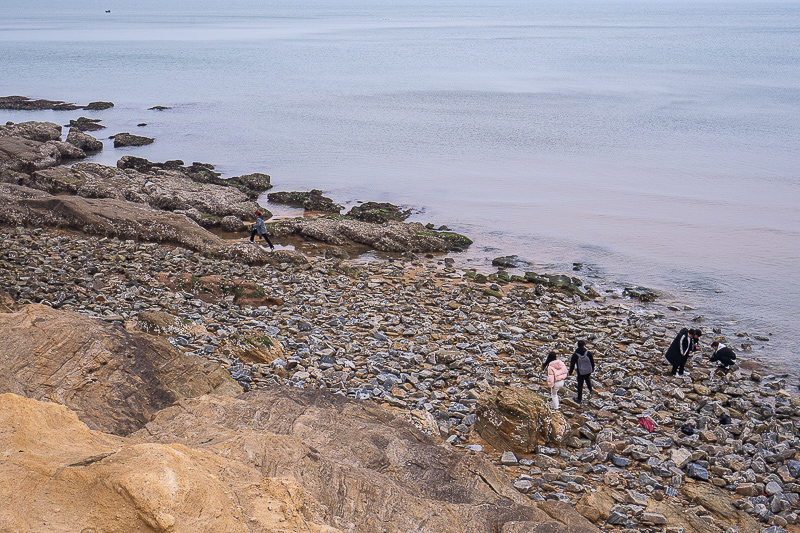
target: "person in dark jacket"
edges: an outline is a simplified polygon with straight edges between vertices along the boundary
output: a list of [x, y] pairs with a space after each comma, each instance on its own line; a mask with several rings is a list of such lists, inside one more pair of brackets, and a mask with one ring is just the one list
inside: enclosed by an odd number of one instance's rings
[[736, 355], [731, 348], [728, 347], [724, 344], [714, 340], [711, 345], [712, 349], [714, 350], [712, 356], [709, 361], [712, 362], [718, 362], [719, 366], [711, 373], [712, 377], [718, 371], [724, 376], [729, 371], [731, 366], [736, 362]]
[[256, 211], [256, 222], [251, 231], [250, 236], [250, 242], [255, 244], [254, 237], [258, 235], [267, 242], [270, 248], [270, 251], [274, 251], [274, 247], [267, 235], [267, 231], [266, 226], [262, 217], [262, 213], [260, 211]]
[[581, 340], [577, 342], [577, 347], [571, 358], [568, 375], [572, 375], [577, 366], [577, 395], [576, 400], [578, 404], [582, 404], [582, 395], [584, 382], [588, 388], [589, 394], [593, 392], [591, 381], [591, 374], [594, 370], [595, 365], [592, 353], [585, 348], [585, 341]]
[[671, 375], [673, 376], [678, 375], [683, 376], [685, 365], [689, 358], [693, 350], [694, 344], [694, 330], [682, 328], [666, 352], [665, 357], [672, 366]]

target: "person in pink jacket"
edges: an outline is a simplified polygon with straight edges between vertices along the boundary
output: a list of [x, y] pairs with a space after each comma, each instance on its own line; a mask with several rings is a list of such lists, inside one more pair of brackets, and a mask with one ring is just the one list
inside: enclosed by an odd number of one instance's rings
[[563, 387], [566, 376], [567, 378], [568, 370], [564, 362], [558, 359], [555, 351], [550, 351], [542, 366], [542, 369], [547, 368], [547, 384], [551, 391], [553, 409], [559, 410], [559, 404], [558, 391]]

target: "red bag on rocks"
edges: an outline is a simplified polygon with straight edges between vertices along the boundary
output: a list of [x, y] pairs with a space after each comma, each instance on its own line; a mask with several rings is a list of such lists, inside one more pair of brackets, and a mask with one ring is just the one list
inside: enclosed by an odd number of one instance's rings
[[655, 425], [653, 421], [648, 418], [644, 417], [642, 417], [638, 419], [639, 424], [649, 432], [651, 433], [655, 430]]

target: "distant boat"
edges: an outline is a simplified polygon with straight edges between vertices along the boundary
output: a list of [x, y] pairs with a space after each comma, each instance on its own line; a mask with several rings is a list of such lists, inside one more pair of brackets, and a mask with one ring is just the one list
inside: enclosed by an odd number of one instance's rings
[[105, 13], [111, 13], [111, 10], [106, 10]]

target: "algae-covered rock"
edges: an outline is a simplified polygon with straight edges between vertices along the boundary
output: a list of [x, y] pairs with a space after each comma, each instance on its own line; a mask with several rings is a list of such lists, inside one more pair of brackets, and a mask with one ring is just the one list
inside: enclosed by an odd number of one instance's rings
[[122, 132], [114, 136], [114, 146], [117, 147], [142, 146], [154, 143], [154, 139], [148, 137], [133, 135], [127, 132]]
[[643, 302], [650, 302], [654, 301], [659, 297], [659, 293], [657, 291], [644, 287], [638, 286], [636, 287], [626, 287], [623, 292], [623, 294], [631, 298], [637, 299]]
[[385, 223], [389, 221], [403, 221], [410, 216], [412, 210], [406, 210], [392, 204], [383, 202], [366, 202], [360, 205], [352, 207], [346, 215], [359, 220], [375, 223]]
[[497, 257], [492, 260], [492, 265], [495, 266], [505, 268], [518, 268], [525, 267], [530, 265], [530, 263], [526, 261], [521, 259], [516, 255], [511, 255], [509, 256]]
[[287, 205], [295, 207], [301, 207], [309, 211], [316, 211], [328, 213], [340, 213], [343, 207], [335, 203], [330, 198], [323, 196], [321, 190], [315, 189], [309, 192], [294, 191], [290, 192], [277, 192], [268, 194], [268, 200], [272, 203]]
[[105, 126], [100, 124], [101, 119], [93, 119], [85, 117], [80, 117], [76, 120], [70, 120], [69, 127], [74, 128], [81, 131], [96, 131], [100, 130], [105, 129]]
[[114, 107], [114, 103], [101, 101], [97, 101], [95, 102], [91, 102], [84, 107], [85, 110], [105, 110]]

